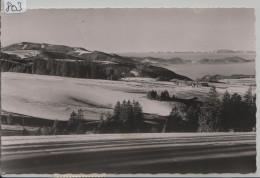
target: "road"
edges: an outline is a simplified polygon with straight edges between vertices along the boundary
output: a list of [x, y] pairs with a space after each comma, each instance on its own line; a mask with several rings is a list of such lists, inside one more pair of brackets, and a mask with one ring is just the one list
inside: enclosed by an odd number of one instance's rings
[[128, 134], [123, 135], [117, 134], [110, 134], [106, 135], [98, 134], [94, 135], [42, 136], [16, 136], [2, 137], [2, 171], [6, 173], [214, 173], [247, 173], [256, 171], [256, 137], [255, 133], [228, 133], [180, 134], [171, 133], [169, 134]]

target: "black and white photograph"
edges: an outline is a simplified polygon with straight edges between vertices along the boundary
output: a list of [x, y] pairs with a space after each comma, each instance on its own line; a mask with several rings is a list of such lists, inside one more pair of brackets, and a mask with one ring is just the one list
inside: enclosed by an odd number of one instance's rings
[[256, 81], [255, 12], [255, 8], [83, 8], [81, 9], [30, 9], [18, 15], [1, 12], [1, 163], [2, 174], [60, 174], [73, 173], [144, 174], [233, 173], [247, 174], [256, 172]]

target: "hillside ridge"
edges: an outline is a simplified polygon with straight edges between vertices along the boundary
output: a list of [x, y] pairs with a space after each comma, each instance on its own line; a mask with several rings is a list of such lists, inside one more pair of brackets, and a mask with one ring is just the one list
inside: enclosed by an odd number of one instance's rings
[[184, 80], [191, 80], [190, 78], [177, 74], [174, 72], [161, 67], [156, 67], [149, 64], [144, 64], [131, 58], [120, 56], [116, 54], [110, 54], [100, 51], [92, 51], [79, 47], [71, 47], [63, 45], [55, 45], [44, 43], [21, 42], [19, 43], [13, 44], [3, 48], [1, 53], [2, 57], [0, 62], [2, 71], [28, 73], [46, 75], [52, 75], [68, 77], [83, 78], [102, 79], [117, 80], [126, 77], [139, 77], [162, 78], [165, 80], [177, 79]]

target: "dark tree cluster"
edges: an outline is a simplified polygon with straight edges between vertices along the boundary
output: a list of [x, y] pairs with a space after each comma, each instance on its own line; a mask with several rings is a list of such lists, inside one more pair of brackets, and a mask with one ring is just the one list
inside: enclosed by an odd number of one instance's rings
[[219, 99], [219, 95], [215, 87], [211, 87], [210, 91], [205, 99], [204, 104], [200, 109], [199, 120], [199, 126], [198, 131], [201, 132], [213, 132], [220, 131], [220, 124], [221, 106], [221, 100]]
[[215, 87], [212, 87], [206, 98], [202, 105], [199, 104], [195, 105], [187, 105], [183, 108], [173, 108], [173, 109], [165, 123], [164, 127], [163, 132], [221, 132], [236, 131], [241, 132], [250, 131], [254, 131], [256, 126], [256, 95], [253, 96], [251, 86], [244, 96], [240, 96], [239, 94], [235, 93], [231, 95], [226, 91], [221, 99], [219, 99], [219, 95]]
[[252, 89], [251, 86], [244, 96], [240, 96], [239, 94], [235, 93], [231, 95], [226, 91], [223, 96], [222, 100], [219, 100], [218, 93], [214, 86], [210, 91], [203, 106], [200, 111], [199, 118], [199, 131], [204, 132], [228, 131], [251, 131], [255, 129], [256, 123], [256, 95], [252, 95]]
[[165, 101], [169, 101], [171, 99], [168, 91], [166, 90], [164, 91], [162, 91], [160, 96], [159, 99], [160, 100]]
[[250, 131], [255, 130], [256, 124], [256, 95], [252, 95], [252, 90], [250, 87], [249, 89], [243, 97], [236, 93], [232, 95], [231, 95], [227, 92], [226, 91], [224, 95], [222, 101], [220, 118], [219, 127], [222, 131], [227, 131], [231, 130], [238, 131]]
[[148, 91], [147, 94], [147, 98], [152, 100], [156, 100], [157, 98], [157, 91], [155, 90], [150, 90], [152, 91]]
[[138, 101], [133, 101], [132, 103], [129, 99], [126, 103], [125, 99], [122, 103], [118, 102], [117, 102], [115, 106], [113, 115], [109, 114], [103, 115], [101, 115], [100, 120], [100, 122], [98, 126], [98, 131], [102, 133], [122, 133], [139, 132], [142, 124], [143, 122], [143, 115], [142, 108]]
[[0, 62], [1, 66], [1, 72], [16, 72], [36, 74], [45, 75], [61, 76], [65, 77], [80, 78], [103, 79], [112, 80], [117, 80], [123, 77], [130, 77], [134, 75], [130, 73], [132, 66], [117, 64], [103, 64], [102, 62], [83, 60], [79, 60], [73, 59], [69, 60], [63, 59], [49, 59], [37, 58], [33, 60], [26, 63], [23, 61], [18, 62], [10, 60], [6, 60], [2, 59]]
[[206, 98], [202, 107], [198, 109], [193, 109], [189, 111], [188, 115], [193, 115], [194, 113], [193, 122], [198, 121], [198, 124], [195, 125], [198, 126], [198, 131], [201, 132], [234, 131], [251, 131], [255, 130], [256, 124], [256, 95], [252, 95], [252, 88], [250, 87], [248, 91], [242, 96], [236, 93], [232, 94], [226, 91], [221, 99], [219, 99], [219, 95], [215, 87], [212, 87]]
[[184, 125], [185, 129], [183, 129], [187, 132], [197, 132], [199, 127], [199, 123], [198, 120], [200, 112], [200, 106], [202, 105], [190, 105], [192, 106], [188, 106], [187, 105], [185, 112], [186, 110], [185, 115], [186, 113]]
[[70, 117], [68, 122], [63, 121], [59, 121], [55, 120], [52, 127], [46, 127], [46, 126], [39, 129], [39, 131], [38, 131], [40, 135], [54, 135], [73, 134], [84, 134], [86, 133], [88, 128], [87, 127], [85, 123], [86, 123], [86, 119], [84, 118], [83, 111], [82, 109], [79, 109], [77, 113], [74, 110], [70, 115]]
[[170, 96], [168, 91], [166, 90], [163, 91], [159, 94], [161, 95], [158, 95], [156, 90], [152, 90], [147, 92], [146, 97], [151, 100], [165, 101], [174, 102], [179, 102], [184, 103], [187, 107], [187, 108], [191, 106], [200, 105], [202, 105], [202, 101], [198, 100], [198, 99], [199, 98], [195, 97], [188, 99], [179, 98], [174, 95]]
[[69, 133], [82, 134], [86, 133], [87, 129], [87, 126], [85, 125], [86, 121], [84, 117], [82, 109], [80, 109], [79, 108], [78, 113], [77, 113], [73, 111], [70, 116], [68, 124], [68, 126], [67, 130]]
[[113, 73], [112, 69], [108, 74], [104, 69], [99, 63], [85, 61], [73, 60], [70, 61], [66, 60], [47, 60], [38, 58], [34, 60], [34, 62], [32, 66], [32, 74], [51, 75], [79, 78], [85, 78], [102, 79], [113, 78]]
[[160, 95], [158, 95], [156, 90], [150, 90], [152, 91], [148, 91], [147, 94], [147, 98], [153, 100], [166, 101], [168, 101], [173, 100], [171, 99], [175, 97], [173, 96], [174, 97], [170, 97], [169, 92], [167, 90], [163, 91], [162, 91]]
[[177, 107], [174, 107], [171, 112], [168, 118], [167, 118], [162, 131], [163, 133], [166, 132], [184, 132], [185, 127], [184, 122], [182, 118], [181, 113]]
[[8, 71], [11, 72], [27, 73], [31, 73], [31, 66], [26, 64], [21, 63], [2, 59], [3, 60], [0, 60], [1, 71], [4, 72]]

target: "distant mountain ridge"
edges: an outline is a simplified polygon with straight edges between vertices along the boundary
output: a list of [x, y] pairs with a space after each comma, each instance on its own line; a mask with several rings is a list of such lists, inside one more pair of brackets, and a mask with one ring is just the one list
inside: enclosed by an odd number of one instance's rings
[[115, 54], [110, 54], [99, 51], [91, 51], [78, 47], [72, 47], [61, 45], [56, 45], [41, 43], [22, 42], [22, 43], [13, 44], [9, 46], [2, 48], [1, 53], [1, 70], [3, 71], [18, 72], [47, 75], [54, 75], [67, 77], [86, 78], [116, 80], [125, 77], [147, 77], [156, 78], [161, 77], [167, 80], [175, 79], [186, 80], [191, 80], [190, 78], [177, 74], [165, 68], [152, 66], [127, 57], [123, 57]]
[[249, 75], [239, 74], [236, 74], [232, 75], [228, 75], [230, 76], [222, 75], [206, 75], [204, 76], [200, 79], [199, 80], [206, 82], [219, 82], [219, 80], [226, 79], [236, 79], [251, 78], [255, 78], [255, 75]]
[[145, 53], [121, 53], [120, 56], [131, 58], [136, 61], [137, 61], [148, 64], [154, 65], [163, 63], [167, 65], [168, 64], [191, 64], [189, 63], [196, 64], [222, 64], [220, 63], [226, 64], [230, 64], [248, 62], [254, 62], [256, 57], [256, 53], [253, 51], [240, 51], [224, 50], [219, 50], [221, 51], [198, 52], [161, 52], [153, 53], [155, 52]]
[[236, 51], [227, 49], [220, 49], [213, 52], [220, 53], [236, 53]]
[[235, 56], [231, 57], [227, 57], [218, 59], [209, 59], [205, 58], [200, 60], [198, 63], [203, 64], [217, 64], [232, 63], [242, 63], [251, 62], [251, 60], [247, 60], [243, 58]]
[[191, 63], [191, 60], [186, 60], [179, 58], [161, 59], [163, 58], [148, 57], [140, 58], [134, 57], [130, 57], [134, 60], [138, 62], [149, 64], [163, 63], [179, 64], [182, 64]]
[[239, 52], [246, 53], [255, 53], [255, 51], [248, 50], [244, 51], [240, 50], [234, 50], [224, 49], [220, 49], [212, 52], [221, 53], [235, 53]]
[[133, 60], [119, 56], [115, 54], [110, 54], [98, 51], [90, 51], [83, 48], [77, 47], [70, 47], [62, 45], [55, 45], [43, 43], [41, 43], [21, 42], [23, 43], [19, 43], [15, 44], [2, 48], [2, 53], [4, 53], [16, 55], [19, 57], [19, 52], [26, 53], [35, 52], [36, 55], [32, 55], [31, 57], [37, 57], [35, 56], [41, 57], [45, 59], [51, 58], [64, 59], [68, 58], [78, 60], [100, 60], [102, 61], [108, 59], [112, 61], [119, 62], [121, 62], [125, 60], [127, 62], [133, 62]]
[[[185, 60], [181, 58], [174, 58], [166, 59], [151, 57], [143, 57], [145, 58], [137, 57], [129, 57], [131, 58], [135, 61], [147, 64], [155, 65], [160, 63], [171, 64], [187, 64], [192, 63], [192, 60]], [[228, 64], [241, 63], [254, 62], [254, 59], [248, 60], [241, 57], [235, 56], [230, 56], [232, 57], [228, 57], [212, 59], [204, 58], [197, 61], [194, 61], [193, 64]]]

